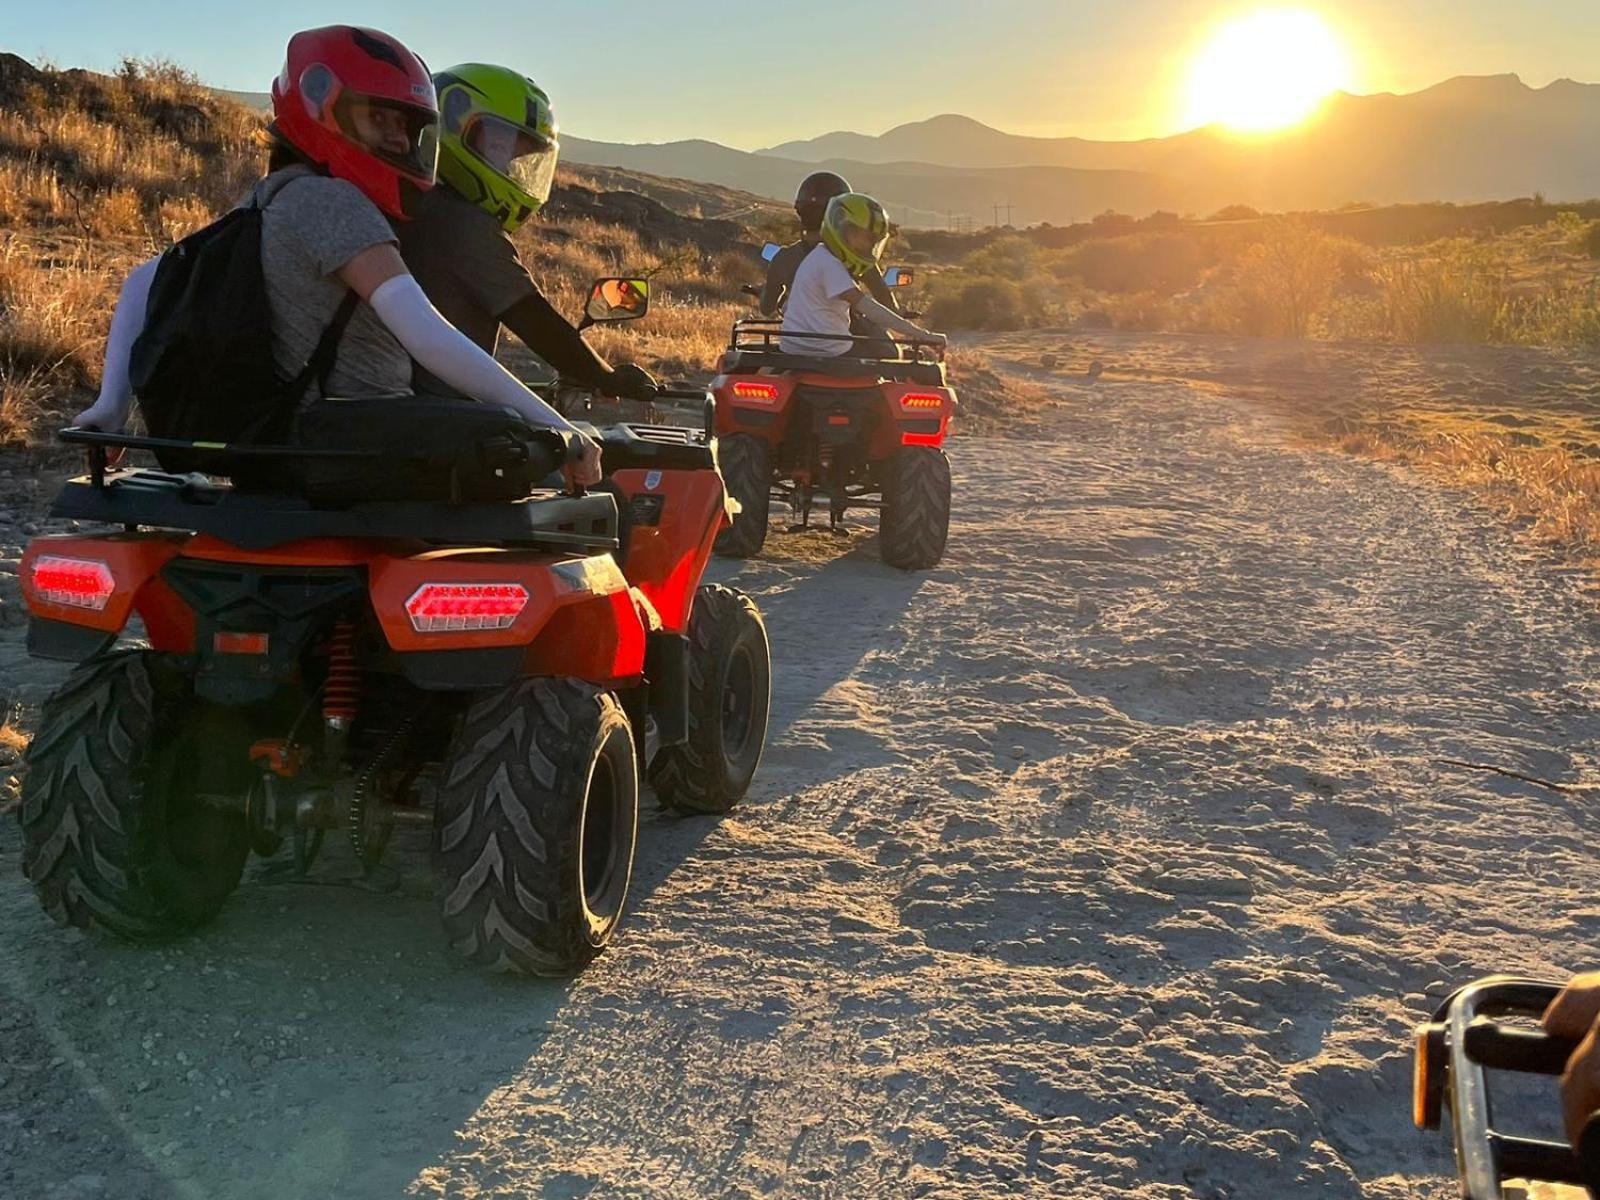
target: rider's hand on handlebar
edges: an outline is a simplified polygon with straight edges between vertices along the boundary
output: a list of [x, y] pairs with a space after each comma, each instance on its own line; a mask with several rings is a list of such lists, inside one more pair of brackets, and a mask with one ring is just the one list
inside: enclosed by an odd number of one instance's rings
[[1561, 1082], [1564, 1123], [1571, 1144], [1577, 1146], [1589, 1118], [1600, 1110], [1600, 1045], [1596, 1033], [1597, 1022], [1600, 1018], [1600, 972], [1590, 972], [1573, 978], [1543, 1015], [1542, 1026], [1547, 1033], [1557, 1036], [1583, 1039], [1569, 1061]]
[[122, 431], [126, 423], [128, 413], [116, 410], [116, 406], [107, 404], [97, 400], [93, 405], [77, 414], [72, 421], [76, 427], [108, 433], [117, 433]]
[[626, 363], [614, 368], [601, 387], [603, 394], [627, 400], [646, 401], [653, 399], [660, 386], [651, 373], [636, 364]]
[[569, 462], [561, 469], [569, 481], [576, 487], [586, 487], [598, 484], [602, 479], [601, 456], [601, 448], [599, 444], [587, 436], [580, 433], [577, 438], [581, 456], [576, 460]]
[[1600, 971], [1578, 974], [1570, 981], [1545, 1012], [1541, 1022], [1545, 1032], [1558, 1037], [1578, 1038], [1584, 1036], [1600, 1016]]

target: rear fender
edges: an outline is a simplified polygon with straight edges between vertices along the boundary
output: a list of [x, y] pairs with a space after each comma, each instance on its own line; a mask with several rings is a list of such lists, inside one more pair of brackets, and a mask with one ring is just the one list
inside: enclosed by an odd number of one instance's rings
[[[182, 551], [189, 535], [129, 533], [95, 537], [45, 536], [32, 539], [19, 565], [19, 579], [30, 616], [41, 622], [54, 622], [99, 632], [113, 638], [122, 631], [133, 613], [140, 616], [153, 649], [184, 654], [194, 649], [195, 615], [161, 578], [162, 568]], [[41, 595], [35, 584], [35, 569], [40, 559], [53, 557], [98, 562], [109, 568], [114, 590], [103, 607], [97, 610], [54, 602]]]
[[792, 402], [798, 382], [794, 376], [774, 375], [719, 375], [712, 381], [711, 388], [716, 398], [716, 433], [725, 436], [732, 433], [750, 434], [774, 445], [781, 441], [788, 427]]
[[[645, 625], [628, 585], [610, 554], [579, 557], [473, 550], [436, 552], [408, 558], [378, 556], [369, 566], [369, 590], [373, 609], [390, 649], [402, 654], [525, 648], [525, 674], [568, 675], [597, 683], [613, 683], [639, 676], [643, 669]], [[519, 584], [528, 594], [527, 602], [508, 627], [491, 630], [418, 631], [406, 607], [426, 584]]]
[[626, 560], [628, 579], [659, 615], [662, 628], [673, 633], [686, 632], [692, 601], [710, 557], [715, 539], [726, 523], [726, 494], [720, 474], [708, 471], [649, 471], [629, 469], [617, 472], [611, 477], [625, 498], [630, 511], [632, 528]]
[[879, 460], [890, 458], [904, 445], [941, 447], [947, 437], [958, 403], [954, 390], [911, 383], [885, 382], [883, 386], [886, 420], [881, 423], [870, 450], [870, 457]]

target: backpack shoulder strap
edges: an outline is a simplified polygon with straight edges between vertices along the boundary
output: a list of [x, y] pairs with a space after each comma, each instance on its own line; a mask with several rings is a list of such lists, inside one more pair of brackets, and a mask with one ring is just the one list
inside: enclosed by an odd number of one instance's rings
[[325, 328], [312, 354], [303, 368], [284, 389], [284, 399], [291, 404], [299, 401], [313, 381], [317, 381], [320, 391], [326, 392], [328, 379], [336, 362], [338, 349], [348, 325], [361, 301], [357, 292], [348, 289], [333, 317]]
[[338, 349], [344, 334], [361, 301], [359, 294], [353, 290], [347, 290], [334, 316], [324, 331], [306, 367], [310, 378], [315, 378], [321, 390], [325, 393], [328, 379], [336, 362]]

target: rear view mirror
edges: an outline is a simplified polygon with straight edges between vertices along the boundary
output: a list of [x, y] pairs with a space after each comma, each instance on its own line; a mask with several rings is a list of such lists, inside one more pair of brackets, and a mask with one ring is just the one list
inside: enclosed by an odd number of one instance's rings
[[884, 282], [890, 288], [897, 288], [911, 286], [914, 281], [915, 272], [909, 268], [899, 267], [890, 267], [884, 273]]
[[761, 256], [764, 261], [770, 262], [774, 260], [783, 247], [774, 242], [767, 242], [762, 246]]
[[589, 323], [617, 322], [637, 319], [645, 316], [649, 306], [649, 281], [642, 278], [609, 277], [596, 280], [592, 286], [585, 309], [586, 318]]

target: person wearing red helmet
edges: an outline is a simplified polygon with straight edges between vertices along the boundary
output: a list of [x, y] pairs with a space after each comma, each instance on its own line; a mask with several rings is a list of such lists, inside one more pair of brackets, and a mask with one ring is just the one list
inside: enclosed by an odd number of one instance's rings
[[[421, 60], [387, 33], [350, 26], [330, 26], [295, 34], [288, 44], [285, 66], [272, 87], [274, 147], [268, 173], [245, 201], [262, 209], [261, 264], [272, 323], [273, 356], [284, 379], [298, 376], [324, 336], [348, 315], [331, 367], [301, 400], [302, 413], [319, 402], [379, 401], [412, 393], [413, 361], [463, 397], [513, 409], [534, 423], [577, 434], [570, 424], [438, 314], [400, 257], [392, 220], [405, 221], [434, 181], [438, 111], [432, 79]], [[112, 324], [100, 397], [76, 419], [79, 426], [120, 429], [132, 405], [127, 360], [143, 322], [154, 261], [136, 270], [125, 285]], [[599, 447], [578, 435], [581, 459], [569, 468], [577, 483], [599, 481]], [[351, 292], [360, 300], [351, 311], [345, 301]]]

